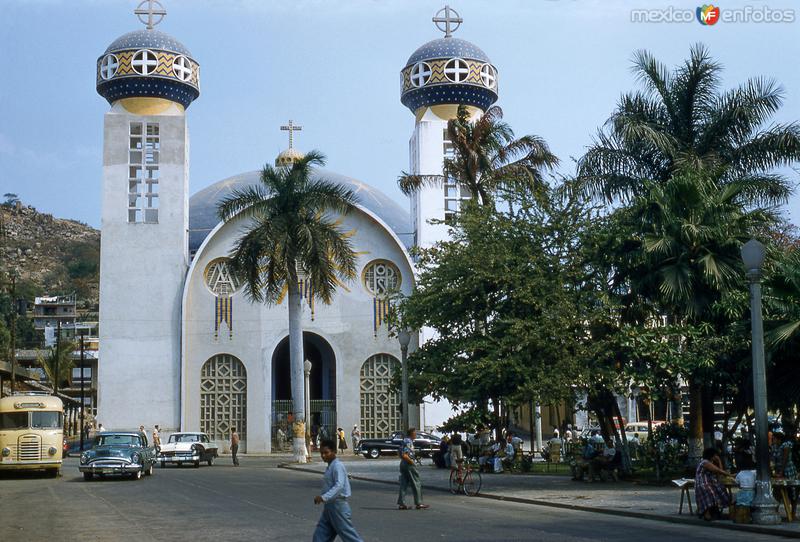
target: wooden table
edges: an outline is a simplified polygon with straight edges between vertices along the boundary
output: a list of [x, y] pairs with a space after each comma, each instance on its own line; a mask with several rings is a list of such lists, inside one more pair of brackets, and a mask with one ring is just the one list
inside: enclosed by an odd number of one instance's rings
[[794, 519], [791, 508], [791, 501], [789, 497], [789, 488], [800, 488], [800, 480], [776, 479], [772, 481], [772, 486], [781, 498], [778, 505], [783, 504], [788, 522], [792, 522]]
[[684, 499], [685, 498], [688, 504], [689, 512], [691, 516], [693, 514], [690, 490], [695, 488], [695, 479], [681, 478], [682, 479], [672, 480], [672, 483], [681, 489], [681, 493], [679, 509], [679, 514], [682, 514]]

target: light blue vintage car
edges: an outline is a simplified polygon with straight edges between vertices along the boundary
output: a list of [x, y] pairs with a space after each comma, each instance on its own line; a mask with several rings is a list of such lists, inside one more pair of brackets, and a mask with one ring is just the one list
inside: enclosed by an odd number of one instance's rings
[[79, 470], [83, 473], [85, 480], [90, 480], [95, 476], [118, 475], [129, 476], [134, 479], [139, 479], [143, 475], [151, 475], [153, 471], [153, 465], [155, 461], [155, 450], [148, 445], [147, 438], [143, 433], [135, 432], [102, 432], [95, 437], [93, 447], [81, 454]]

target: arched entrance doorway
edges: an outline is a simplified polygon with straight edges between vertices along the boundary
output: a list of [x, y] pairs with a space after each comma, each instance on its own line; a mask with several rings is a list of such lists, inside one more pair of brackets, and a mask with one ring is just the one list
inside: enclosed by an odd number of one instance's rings
[[[319, 335], [309, 332], [304, 332], [304, 351], [305, 359], [311, 362], [312, 366], [309, 379], [310, 409], [308, 420], [312, 434], [334, 435], [336, 428], [336, 360], [333, 350], [328, 342]], [[277, 346], [272, 357], [272, 445], [274, 450], [287, 450], [290, 446], [290, 437], [289, 416], [293, 409], [292, 404], [289, 340], [288, 335]]]

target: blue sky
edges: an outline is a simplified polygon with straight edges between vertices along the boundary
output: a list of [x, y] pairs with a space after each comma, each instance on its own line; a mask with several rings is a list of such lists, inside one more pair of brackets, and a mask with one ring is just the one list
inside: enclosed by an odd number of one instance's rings
[[[191, 144], [191, 194], [229, 175], [259, 168], [287, 145], [286, 134], [277, 128], [291, 118], [304, 127], [295, 142], [299, 150], [320, 149], [329, 156], [328, 168], [374, 185], [406, 207], [406, 200], [395, 187], [396, 176], [408, 166], [408, 139], [413, 128], [413, 115], [399, 103], [399, 72], [408, 57], [420, 44], [440, 36], [430, 20], [443, 1], [371, 0], [162, 0], [169, 14], [159, 28], [184, 42], [201, 65], [202, 95], [188, 110]], [[516, 133], [542, 135], [563, 161], [563, 174], [573, 172], [572, 157], [579, 157], [612, 110], [620, 93], [637, 87], [629, 67], [633, 52], [644, 47], [672, 66], [686, 57], [691, 44], [703, 41], [726, 67], [724, 83], [727, 88], [758, 74], [779, 80], [785, 89], [785, 105], [776, 122], [800, 120], [800, 3], [756, 0], [720, 3], [722, 11], [743, 8], [795, 10], [795, 23], [664, 23], [631, 23], [631, 9], [695, 9], [699, 3], [674, 0], [603, 1], [599, 0], [450, 0], [465, 21], [456, 35], [480, 45], [500, 70], [500, 104]], [[11, 191], [40, 210], [99, 226], [103, 114], [110, 106], [94, 91], [95, 60], [117, 36], [141, 26], [133, 14], [137, 0], [4, 0], [0, 24], [0, 194]], [[794, 223], [800, 223], [800, 198], [796, 194], [787, 209]]]

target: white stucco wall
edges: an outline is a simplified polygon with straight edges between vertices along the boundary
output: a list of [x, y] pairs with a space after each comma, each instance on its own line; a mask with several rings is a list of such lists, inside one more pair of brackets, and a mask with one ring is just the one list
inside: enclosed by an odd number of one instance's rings
[[[245, 365], [247, 372], [247, 432], [246, 451], [251, 452], [270, 451], [271, 447], [272, 356], [277, 346], [288, 334], [288, 310], [285, 301], [279, 306], [255, 305], [250, 303], [242, 290], [233, 295], [233, 337], [229, 338], [224, 324], [218, 338], [214, 340], [214, 296], [204, 284], [204, 271], [210, 262], [229, 253], [241, 230], [238, 224], [228, 224], [217, 228], [198, 250], [187, 278], [183, 316], [182, 430], [200, 430], [200, 379], [202, 365], [213, 356], [222, 353], [234, 355]], [[308, 306], [304, 306], [304, 331], [317, 334], [330, 344], [336, 359], [337, 425], [348, 429], [360, 421], [360, 370], [363, 363], [374, 354], [388, 353], [400, 360], [401, 354], [397, 338], [389, 337], [386, 325], [379, 329], [376, 337], [373, 332], [373, 299], [361, 283], [362, 272], [368, 263], [376, 259], [391, 260], [402, 274], [401, 290], [406, 294], [411, 293], [413, 276], [408, 256], [403, 247], [378, 219], [365, 211], [357, 211], [345, 217], [341, 229], [355, 232], [351, 239], [358, 256], [358, 279], [347, 285], [349, 292], [340, 288], [332, 305], [327, 306], [317, 300], [313, 322]], [[417, 410], [412, 409], [412, 420], [418, 416]]]
[[[187, 268], [188, 186], [188, 134], [185, 115], [175, 107], [169, 115], [143, 116], [130, 114], [117, 104], [104, 117], [104, 137], [99, 316], [100, 326], [100, 356], [102, 362], [98, 370], [98, 420], [108, 429], [133, 429], [142, 424], [149, 428], [158, 423], [166, 433], [179, 428], [180, 329], [181, 296]], [[128, 223], [128, 171], [129, 123], [135, 122], [159, 123], [160, 147], [159, 215], [157, 224]]]

